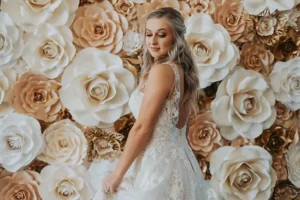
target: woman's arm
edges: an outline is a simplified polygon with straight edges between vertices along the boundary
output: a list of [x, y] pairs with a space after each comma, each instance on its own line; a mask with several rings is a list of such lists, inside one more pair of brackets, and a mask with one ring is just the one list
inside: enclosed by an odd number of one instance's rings
[[143, 149], [144, 150], [148, 142], [152, 136], [153, 130], [157, 120], [158, 120], [160, 113], [168, 95], [169, 94], [174, 83], [175, 77], [173, 70], [169, 65], [164, 64], [160, 64], [152, 67], [148, 77], [147, 84], [145, 91], [138, 118], [131, 130], [125, 146], [124, 150], [116, 167], [114, 171], [115, 174], [120, 177], [123, 177], [133, 162]]

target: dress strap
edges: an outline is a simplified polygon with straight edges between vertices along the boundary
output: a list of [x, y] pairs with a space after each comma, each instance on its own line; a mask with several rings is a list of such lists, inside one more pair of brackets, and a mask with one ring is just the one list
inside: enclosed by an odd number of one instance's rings
[[173, 88], [170, 93], [169, 97], [168, 98], [170, 103], [169, 104], [169, 113], [175, 126], [177, 125], [179, 115], [179, 111], [180, 93], [180, 76], [178, 68], [178, 66], [173, 63], [170, 63], [168, 62], [164, 64], [167, 64], [173, 69], [175, 77]]

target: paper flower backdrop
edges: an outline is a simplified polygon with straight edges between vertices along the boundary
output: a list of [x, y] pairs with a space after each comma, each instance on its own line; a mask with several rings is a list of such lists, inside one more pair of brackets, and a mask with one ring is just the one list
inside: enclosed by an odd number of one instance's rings
[[79, 199], [85, 200], [93, 198], [99, 184], [93, 177], [102, 174], [91, 167], [111, 162], [122, 153], [129, 133], [135, 121], [127, 105], [129, 97], [139, 81], [143, 52], [144, 31], [147, 15], [158, 8], [170, 6], [179, 11], [184, 18], [187, 27], [186, 40], [194, 58], [200, 79], [198, 105], [200, 110], [190, 116], [187, 139], [197, 159], [204, 176], [211, 184], [220, 197], [226, 200], [291, 200], [300, 198], [299, 145], [300, 111], [300, 0], [297, 0], [131, 0], [2, 0], [0, 5], [0, 195], [0, 199], [62, 199], [66, 200]]

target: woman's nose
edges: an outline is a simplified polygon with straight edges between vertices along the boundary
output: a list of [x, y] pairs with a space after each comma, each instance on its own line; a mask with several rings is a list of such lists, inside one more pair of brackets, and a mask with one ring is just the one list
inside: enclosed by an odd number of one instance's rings
[[151, 44], [153, 45], [157, 44], [157, 40], [156, 36], [153, 36], [151, 39]]

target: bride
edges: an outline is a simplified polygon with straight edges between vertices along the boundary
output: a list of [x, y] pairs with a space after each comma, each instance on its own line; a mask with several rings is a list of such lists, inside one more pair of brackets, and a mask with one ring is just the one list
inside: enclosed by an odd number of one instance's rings
[[186, 123], [190, 112], [196, 108], [196, 93], [199, 83], [194, 63], [184, 38], [184, 34], [186, 30], [181, 14], [173, 8], [165, 7], [150, 13], [147, 19], [145, 34], [144, 55], [144, 64], [139, 86], [133, 93], [129, 101], [129, 107], [137, 120], [130, 132], [125, 148], [117, 162], [111, 163], [107, 161], [94, 165], [101, 176], [94, 177], [102, 182], [93, 200], [110, 200], [114, 199], [123, 200], [204, 200], [217, 199], [216, 194], [204, 179], [197, 161], [186, 140]]

